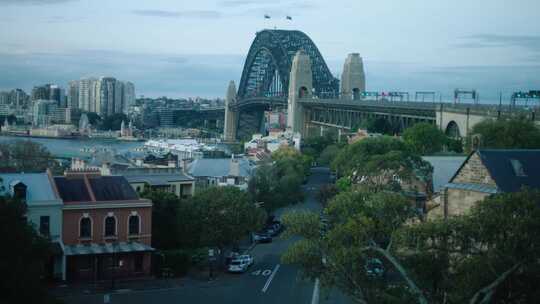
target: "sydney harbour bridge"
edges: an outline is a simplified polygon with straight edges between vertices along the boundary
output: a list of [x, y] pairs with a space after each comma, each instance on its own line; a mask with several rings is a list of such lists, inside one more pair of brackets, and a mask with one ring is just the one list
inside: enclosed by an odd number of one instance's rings
[[[304, 137], [322, 133], [325, 129], [334, 128], [340, 131], [350, 131], [363, 120], [382, 117], [392, 121], [403, 129], [415, 123], [423, 121], [435, 124], [449, 135], [457, 137], [466, 136], [473, 125], [488, 117], [499, 117], [503, 115], [510, 115], [513, 110], [489, 105], [428, 102], [393, 101], [386, 99], [367, 99], [366, 82], [362, 59], [357, 52], [350, 54], [346, 57], [340, 80], [334, 77], [314, 42], [303, 32], [295, 30], [264, 30], [257, 33], [247, 55], [238, 89], [232, 80], [228, 85], [225, 107], [224, 140], [230, 142], [248, 138], [251, 134], [263, 132], [264, 112], [278, 108], [287, 108], [288, 119], [287, 129], [299, 133]], [[524, 114], [535, 120], [534, 112], [529, 111]]]

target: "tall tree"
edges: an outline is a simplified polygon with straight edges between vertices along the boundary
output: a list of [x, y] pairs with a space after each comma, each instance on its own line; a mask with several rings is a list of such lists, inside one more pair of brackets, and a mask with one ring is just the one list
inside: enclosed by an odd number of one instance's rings
[[163, 191], [146, 191], [141, 195], [153, 201], [152, 216], [152, 245], [156, 248], [166, 250], [166, 249], [189, 248], [196, 248], [200, 246], [200, 233], [197, 209], [193, 206], [191, 201], [178, 198], [175, 194]]
[[[394, 244], [397, 233], [404, 224], [415, 219], [416, 212], [412, 204], [403, 196], [396, 193], [375, 191], [367, 188], [356, 188], [356, 190], [338, 194], [329, 204], [325, 211], [326, 223], [320, 221], [319, 214], [312, 212], [295, 212], [286, 214], [283, 219], [288, 228], [286, 235], [299, 235], [304, 237], [289, 248], [282, 258], [284, 262], [299, 265], [306, 276], [312, 278], [319, 278], [324, 286], [336, 286], [360, 303], [377, 303], [388, 302], [392, 299], [407, 304], [415, 299], [422, 303], [428, 303], [423, 294], [396, 256], [396, 250]], [[402, 279], [410, 292], [403, 292], [383, 283], [380, 279], [370, 277], [366, 270], [366, 265], [374, 259], [381, 259], [386, 267], [396, 272]]]
[[513, 118], [515, 119], [486, 120], [474, 125], [467, 139], [467, 147], [470, 148], [472, 141], [472, 136], [480, 135], [480, 147], [485, 148], [496, 148], [500, 149], [504, 148], [513, 149], [519, 148], [528, 149], [536, 149], [540, 148], [540, 128], [532, 121], [522, 118]]
[[404, 229], [401, 234], [402, 247], [411, 270], [415, 272], [420, 281], [424, 283], [427, 291], [433, 296], [433, 300], [442, 302], [444, 298], [453, 303], [532, 303], [540, 300], [540, 291], [538, 284], [540, 280], [540, 263], [538, 259], [540, 255], [540, 192], [526, 189], [519, 192], [491, 196], [475, 205], [467, 215], [428, 222]]
[[420, 156], [412, 151], [404, 142], [392, 137], [385, 136], [368, 138], [346, 146], [339, 152], [332, 163], [332, 168], [338, 171], [340, 176], [347, 177], [353, 184], [358, 183], [369, 184], [375, 187], [387, 189], [397, 190], [401, 187], [399, 181], [410, 181], [414, 178], [421, 180], [428, 186], [425, 192], [428, 192], [432, 172], [432, 166], [427, 162], [422, 160]]
[[446, 141], [446, 137], [444, 133], [436, 126], [432, 124], [426, 123], [417, 123], [410, 127], [405, 130], [403, 134], [403, 138], [405, 142], [411, 147], [413, 151], [421, 155], [429, 155], [441, 151]]
[[43, 172], [49, 168], [54, 170], [58, 167], [58, 163], [54, 159], [46, 147], [39, 143], [28, 140], [17, 140], [0, 144], [0, 169], [5, 171], [24, 172]]
[[0, 197], [0, 232], [3, 236], [3, 240], [4, 244], [0, 253], [0, 271], [2, 274], [0, 281], [0, 303], [46, 303], [51, 300], [48, 296], [45, 288], [41, 280], [44, 275], [44, 265], [49, 256], [49, 241], [39, 236], [31, 226], [27, 224], [25, 217], [26, 211], [26, 207], [24, 203], [7, 197]]
[[194, 207], [197, 208], [200, 224], [201, 241], [203, 245], [210, 246], [216, 246], [220, 248], [233, 244], [246, 235], [251, 231], [256, 231], [262, 227], [266, 216], [264, 211], [256, 207], [250, 199], [247, 193], [232, 186], [226, 186], [224, 187], [211, 187], [198, 193], [192, 198]]

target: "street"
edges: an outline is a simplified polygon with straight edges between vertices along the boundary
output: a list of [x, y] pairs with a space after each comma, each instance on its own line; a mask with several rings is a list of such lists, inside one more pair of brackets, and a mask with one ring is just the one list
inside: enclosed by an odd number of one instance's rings
[[[254, 303], [348, 303], [338, 291], [325, 291], [320, 294], [313, 281], [303, 280], [296, 266], [281, 264], [280, 256], [294, 240], [276, 237], [271, 244], [259, 244], [252, 249], [250, 253], [256, 261], [245, 274], [220, 274], [216, 280], [208, 282], [188, 282], [182, 286], [173, 288], [130, 291], [126, 290], [110, 294], [110, 303]], [[319, 211], [321, 207], [316, 198], [316, 194], [321, 184], [328, 182], [329, 170], [322, 168], [314, 168], [307, 184], [302, 185], [307, 196], [303, 203], [280, 209], [274, 213], [278, 217], [291, 210], [310, 210]], [[68, 303], [104, 303], [104, 294], [63, 298]]]

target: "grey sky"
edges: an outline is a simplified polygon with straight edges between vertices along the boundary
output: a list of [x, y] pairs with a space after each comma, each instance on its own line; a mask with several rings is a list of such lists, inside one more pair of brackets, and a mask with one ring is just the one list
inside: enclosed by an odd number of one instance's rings
[[[54, 82], [64, 86], [68, 80], [87, 75], [109, 75], [135, 82], [138, 95], [162, 96], [223, 96], [229, 79], [239, 80], [244, 59], [256, 31], [266, 28], [300, 29], [314, 40], [336, 76], [347, 54], [358, 51], [365, 60], [368, 90], [435, 90], [449, 92], [456, 87], [476, 87], [485, 96], [495, 96], [500, 91], [540, 88], [540, 17], [540, 1], [536, 0], [406, 0], [363, 1], [359, 0], [312, 1], [280, 0], [216, 0], [196, 1], [174, 0], [132, 1], [79, 0], [0, 0], [0, 90], [21, 87], [27, 90], [36, 84]], [[292, 23], [285, 20], [286, 14], [293, 17]], [[272, 20], [263, 19], [264, 14], [272, 15]]]

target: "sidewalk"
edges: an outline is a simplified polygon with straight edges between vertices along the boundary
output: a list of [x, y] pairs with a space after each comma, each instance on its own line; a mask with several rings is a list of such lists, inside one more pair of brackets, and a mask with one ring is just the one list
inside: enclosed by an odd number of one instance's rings
[[[61, 284], [55, 285], [49, 288], [50, 294], [60, 298], [74, 296], [92, 295], [110, 293], [119, 293], [143, 290], [170, 289], [183, 287], [187, 285], [195, 287], [205, 287], [211, 285], [214, 281], [219, 281], [219, 277], [223, 274], [223, 269], [214, 269], [214, 280], [209, 281], [209, 273], [207, 269], [200, 270], [194, 267], [184, 276], [175, 278], [158, 278], [150, 276], [146, 277], [127, 279], [116, 279], [114, 285], [114, 289], [111, 290], [112, 283], [111, 280], [104, 280], [96, 282], [88, 282]], [[252, 243], [247, 240], [243, 240], [239, 246], [240, 252], [249, 253], [255, 247], [256, 243]]]

